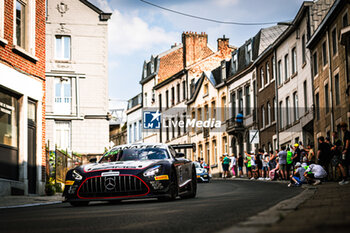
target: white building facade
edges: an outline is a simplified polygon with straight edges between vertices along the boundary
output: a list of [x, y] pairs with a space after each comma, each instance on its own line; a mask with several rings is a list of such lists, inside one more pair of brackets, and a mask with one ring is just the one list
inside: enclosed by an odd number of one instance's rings
[[46, 110], [47, 130], [47, 143], [53, 151], [56, 145], [57, 148], [84, 155], [102, 154], [109, 144], [108, 101], [108, 20], [112, 14], [103, 12], [86, 0], [49, 0], [47, 7], [46, 38], [47, 43], [46, 50], [47, 102]]

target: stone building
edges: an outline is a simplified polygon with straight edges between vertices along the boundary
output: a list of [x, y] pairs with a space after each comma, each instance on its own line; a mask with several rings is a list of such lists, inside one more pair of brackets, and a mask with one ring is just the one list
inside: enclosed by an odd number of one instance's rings
[[128, 143], [133, 143], [142, 142], [143, 137], [142, 136], [143, 129], [142, 120], [142, 92], [129, 100], [128, 101], [126, 113], [127, 118], [126, 125], [127, 140], [125, 141]]
[[47, 43], [46, 53], [47, 103], [46, 108], [47, 132], [47, 142], [52, 150], [57, 147], [68, 151], [84, 155], [102, 154], [109, 143], [108, 102], [108, 22], [112, 13], [105, 13], [86, 0], [49, 0], [47, 5], [46, 38]]
[[314, 140], [317, 141], [318, 136], [331, 136], [332, 132], [336, 131], [340, 133], [339, 123], [343, 121], [350, 123], [349, 84], [350, 84], [349, 73], [349, 25], [350, 1], [344, 1], [336, 0], [319, 26], [308, 42], [307, 45], [311, 52], [312, 73], [314, 106], [315, 111], [314, 116], [314, 130], [315, 128]]
[[[28, 0], [24, 1], [10, 0], [0, 0], [0, 195], [21, 194], [43, 194], [45, 185], [45, 170], [46, 165], [45, 146], [45, 24], [45, 0]], [[14, 15], [18, 17], [8, 17]]]

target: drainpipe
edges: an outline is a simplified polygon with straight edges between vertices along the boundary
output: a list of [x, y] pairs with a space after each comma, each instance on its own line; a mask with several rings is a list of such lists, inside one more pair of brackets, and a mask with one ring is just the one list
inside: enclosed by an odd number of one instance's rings
[[[274, 55], [275, 65], [274, 72], [276, 77], [275, 78], [275, 92], [276, 108], [274, 114], [275, 114], [276, 122], [276, 128], [277, 144], [277, 148], [279, 148], [279, 126], [280, 122], [279, 117], [279, 112], [278, 95], [278, 72], [277, 53], [275, 48], [274, 51]], [[275, 103], [272, 104], [275, 105]], [[274, 149], [276, 149], [275, 147]]]
[[330, 96], [331, 120], [331, 132], [335, 131], [334, 130], [334, 112], [333, 105], [334, 107], [333, 100], [333, 87], [332, 70], [332, 62], [330, 54], [331, 54], [331, 48], [329, 34], [329, 28], [327, 28], [326, 33], [328, 44], [327, 42], [328, 48], [328, 53], [329, 69], [328, 67], [329, 79]]

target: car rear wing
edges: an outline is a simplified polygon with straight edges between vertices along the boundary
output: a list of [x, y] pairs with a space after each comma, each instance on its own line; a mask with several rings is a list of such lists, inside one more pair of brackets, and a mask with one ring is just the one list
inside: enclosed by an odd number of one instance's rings
[[174, 149], [192, 149], [194, 153], [196, 150], [196, 144], [194, 143], [191, 144], [173, 144], [168, 146], [170, 146]]

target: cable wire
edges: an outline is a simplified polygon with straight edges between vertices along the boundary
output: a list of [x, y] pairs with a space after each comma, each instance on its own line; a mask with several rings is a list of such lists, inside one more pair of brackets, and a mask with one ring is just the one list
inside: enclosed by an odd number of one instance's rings
[[237, 22], [223, 21], [207, 18], [202, 17], [189, 14], [181, 12], [167, 8], [160, 6], [150, 2], [143, 0], [139, 0], [142, 2], [155, 7], [158, 8], [174, 13], [189, 17], [193, 18], [207, 21], [217, 23], [223, 24], [242, 25], [249, 26], [264, 25], [275, 24], [279, 22], [275, 21], [277, 22], [268, 22], [256, 23], [258, 22], [251, 23]]

